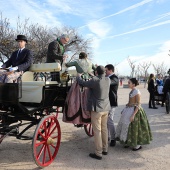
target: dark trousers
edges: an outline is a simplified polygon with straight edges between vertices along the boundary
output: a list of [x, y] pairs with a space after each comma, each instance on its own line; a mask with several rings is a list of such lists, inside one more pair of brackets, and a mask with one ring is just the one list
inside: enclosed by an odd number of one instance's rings
[[155, 98], [154, 91], [149, 91], [150, 95], [149, 100], [149, 107], [155, 107]]
[[164, 92], [162, 101], [162, 105], [165, 103], [166, 99], [167, 92]]
[[60, 72], [51, 72], [51, 81], [58, 81], [56, 82], [60, 83]]

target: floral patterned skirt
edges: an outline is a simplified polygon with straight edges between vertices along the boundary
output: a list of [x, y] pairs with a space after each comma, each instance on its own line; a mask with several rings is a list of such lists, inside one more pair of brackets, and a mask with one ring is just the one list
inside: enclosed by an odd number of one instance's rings
[[145, 111], [140, 106], [140, 108], [136, 114], [133, 122], [130, 122], [130, 118], [134, 111], [134, 107], [126, 107], [123, 111], [120, 120], [116, 129], [116, 139], [122, 144], [126, 144], [126, 145], [134, 147], [138, 145], [142, 145], [149, 144], [152, 139], [152, 135], [150, 127]]

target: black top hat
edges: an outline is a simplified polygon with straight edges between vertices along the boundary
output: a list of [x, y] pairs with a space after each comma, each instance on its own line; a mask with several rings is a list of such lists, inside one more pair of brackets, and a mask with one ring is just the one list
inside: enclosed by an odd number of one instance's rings
[[15, 39], [16, 41], [21, 40], [23, 40], [27, 42], [27, 39], [25, 35], [17, 35], [17, 39]]

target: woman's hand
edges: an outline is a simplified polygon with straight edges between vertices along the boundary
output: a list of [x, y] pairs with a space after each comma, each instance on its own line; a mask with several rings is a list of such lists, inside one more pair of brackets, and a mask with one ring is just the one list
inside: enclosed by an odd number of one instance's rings
[[80, 77], [81, 77], [82, 73], [77, 73], [77, 76]]
[[135, 115], [133, 113], [130, 118], [130, 122], [133, 122], [135, 117]]

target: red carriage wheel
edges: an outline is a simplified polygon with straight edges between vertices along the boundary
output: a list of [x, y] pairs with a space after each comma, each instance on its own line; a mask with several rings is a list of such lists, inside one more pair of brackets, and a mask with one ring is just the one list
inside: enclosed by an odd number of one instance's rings
[[84, 124], [84, 129], [87, 135], [91, 137], [95, 136], [94, 135], [93, 131], [92, 124], [86, 124], [85, 126]]
[[60, 144], [61, 136], [61, 132], [59, 123], [55, 116], [51, 115], [48, 115], [43, 118], [38, 125], [34, 133], [32, 144], [33, 153], [33, 157], [37, 165], [42, 168], [47, 166], [51, 164], [54, 160], [58, 152]]

